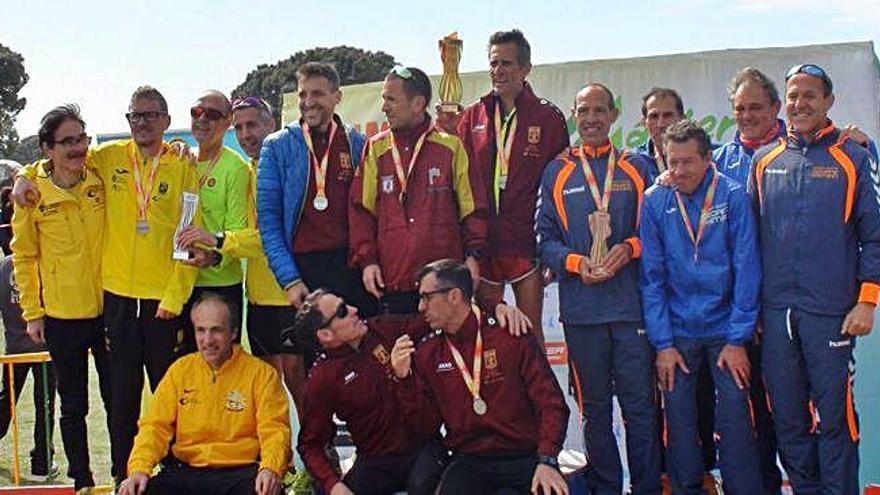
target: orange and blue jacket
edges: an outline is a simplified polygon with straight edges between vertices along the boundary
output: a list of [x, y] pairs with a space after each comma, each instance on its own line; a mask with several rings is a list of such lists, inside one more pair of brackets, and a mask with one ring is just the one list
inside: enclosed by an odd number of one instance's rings
[[[583, 325], [625, 321], [642, 322], [642, 312], [639, 294], [639, 274], [638, 263], [634, 261], [627, 264], [611, 279], [601, 284], [587, 285], [582, 283], [578, 269], [582, 258], [589, 255], [593, 240], [588, 223], [588, 216], [597, 210], [580, 158], [585, 154], [600, 189], [604, 186], [611, 143], [597, 148], [582, 147], [573, 150], [550, 163], [543, 173], [537, 218], [538, 247], [542, 261], [558, 275], [559, 283], [560, 318], [564, 324]], [[650, 186], [648, 164], [641, 155], [628, 152], [616, 152], [617, 164], [615, 168], [609, 205], [611, 217], [611, 235], [607, 242], [609, 248], [625, 241], [632, 248], [634, 259], [641, 255], [641, 244], [638, 235], [641, 207], [646, 187]]]
[[754, 155], [749, 190], [758, 215], [764, 271], [762, 294], [763, 305], [773, 308], [794, 308], [825, 315], [844, 315], [859, 301], [876, 305], [880, 294], [880, 171], [866, 149], [852, 141], [840, 138], [840, 131], [830, 122], [809, 140], [790, 130], [786, 138], [765, 146]]
[[[406, 191], [401, 202], [401, 189], [391, 151], [392, 140], [390, 131], [379, 133], [368, 141], [362, 167], [358, 168], [350, 192], [349, 224], [350, 232], [350, 261], [354, 267], [363, 268], [371, 264], [380, 265], [388, 293], [415, 290], [415, 274], [425, 263], [444, 258], [462, 259], [467, 251], [474, 250], [485, 252], [487, 241], [487, 204], [483, 188], [473, 186], [480, 183], [478, 171], [470, 167], [467, 154], [459, 138], [432, 128], [426, 138], [409, 177]], [[414, 129], [394, 133], [404, 169], [408, 166], [414, 145], [420, 135], [433, 124], [426, 116], [426, 122]]]
[[464, 110], [457, 131], [468, 151], [472, 167], [478, 168], [489, 204], [489, 254], [534, 258], [536, 254], [534, 223], [538, 191], [544, 167], [569, 146], [569, 138], [565, 116], [554, 104], [535, 95], [529, 84], [525, 82], [525, 87], [515, 102], [517, 123], [515, 135], [507, 137], [513, 140], [510, 156], [510, 170], [505, 188], [496, 199], [495, 180], [499, 165], [496, 161], [496, 145], [494, 123], [494, 114], [499, 99], [492, 93], [485, 95]]

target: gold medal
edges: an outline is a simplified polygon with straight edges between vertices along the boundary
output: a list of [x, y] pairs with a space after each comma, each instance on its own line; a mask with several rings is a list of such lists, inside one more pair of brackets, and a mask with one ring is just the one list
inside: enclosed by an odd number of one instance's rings
[[316, 195], [313, 201], [314, 208], [318, 211], [323, 211], [327, 209], [329, 205], [329, 201], [327, 197], [323, 195]]

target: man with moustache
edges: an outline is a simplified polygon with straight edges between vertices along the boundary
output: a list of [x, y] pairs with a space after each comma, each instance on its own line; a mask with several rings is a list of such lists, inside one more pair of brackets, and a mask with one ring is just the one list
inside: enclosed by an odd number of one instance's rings
[[667, 170], [664, 152], [662, 135], [670, 125], [684, 118], [684, 105], [681, 97], [674, 89], [654, 87], [647, 94], [643, 96], [641, 110], [643, 126], [648, 130], [649, 138], [644, 144], [638, 147], [636, 151], [646, 156], [651, 166], [652, 180]]
[[[208, 90], [198, 98], [191, 109], [191, 133], [199, 145], [196, 167], [199, 191], [199, 206], [202, 212], [202, 224], [205, 231], [215, 233], [215, 242], [221, 245], [227, 232], [235, 232], [248, 227], [248, 196], [249, 178], [247, 165], [239, 154], [224, 145], [223, 141], [232, 119], [232, 105], [224, 94], [216, 90]], [[242, 301], [242, 288], [243, 272], [239, 258], [213, 251], [210, 266], [201, 268], [192, 294], [183, 311], [186, 315], [203, 290], [221, 294], [233, 301]], [[186, 321], [182, 353], [195, 352], [195, 343], [191, 321]]]
[[751, 340], [757, 321], [761, 272], [754, 216], [744, 186], [718, 172], [711, 163], [711, 143], [707, 133], [694, 122], [684, 120], [671, 125], [663, 136], [671, 186], [655, 185], [647, 191], [640, 226], [640, 237], [644, 248], [642, 254], [642, 293], [648, 336], [657, 353], [656, 366], [663, 392], [668, 439], [666, 457], [673, 493], [702, 493], [704, 464], [697, 423], [698, 369], [708, 361], [715, 388], [717, 425], [720, 435], [720, 464], [725, 490], [734, 493], [760, 493], [763, 488], [748, 396], [750, 368], [745, 346]]
[[531, 69], [530, 46], [522, 32], [515, 30], [494, 32], [489, 39], [489, 71], [493, 90], [465, 109], [458, 125], [458, 133], [468, 151], [472, 167], [478, 168], [483, 181], [483, 187], [490, 201], [488, 250], [480, 261], [480, 281], [477, 298], [502, 298], [506, 282], [512, 284], [518, 307], [525, 312], [534, 324], [534, 333], [539, 342], [543, 342], [542, 318], [543, 298], [543, 282], [537, 261], [534, 231], [534, 222], [538, 188], [544, 167], [569, 145], [568, 129], [562, 112], [547, 100], [536, 96], [526, 79]]
[[[876, 164], [864, 148], [846, 138], [827, 116], [835, 100], [832, 81], [824, 69], [813, 64], [794, 65], [786, 74], [785, 107], [789, 126], [786, 139], [756, 152], [748, 184], [759, 218], [762, 257], [765, 269], [762, 291], [762, 361], [781, 458], [795, 493], [858, 493], [858, 420], [853, 400], [854, 348], [858, 337], [871, 333], [876, 305], [880, 296], [880, 216]], [[817, 433], [812, 427], [820, 420]]]
[[[136, 432], [146, 368], [150, 386], [153, 391], [175, 357], [175, 347], [183, 327], [180, 313], [191, 292], [199, 269], [172, 260], [173, 238], [180, 217], [183, 192], [197, 193], [198, 185], [194, 167], [161, 139], [170, 122], [166, 100], [158, 90], [150, 86], [140, 86], [132, 95], [126, 118], [131, 128], [132, 138], [105, 143], [89, 151], [87, 165], [103, 180], [106, 207], [104, 238], [101, 251], [104, 320], [110, 349], [111, 411], [111, 451], [114, 478], [118, 481], [124, 477], [124, 469]], [[16, 183], [14, 197], [20, 206], [33, 206], [39, 195], [32, 182], [36, 173], [35, 167], [25, 167]], [[200, 212], [197, 208], [194, 224], [200, 222]]]
[[285, 291], [290, 304], [298, 308], [311, 289], [325, 287], [353, 302], [364, 314], [375, 314], [375, 306], [365, 294], [357, 272], [348, 267], [349, 225], [349, 189], [361, 159], [366, 137], [344, 123], [334, 112], [342, 97], [339, 75], [332, 64], [309, 62], [297, 69], [298, 94], [301, 117], [298, 121], [267, 137], [262, 148], [257, 176], [257, 220], [267, 258], [277, 281]]
[[363, 167], [358, 170], [351, 190], [350, 229], [350, 258], [353, 265], [363, 270], [363, 280], [367, 291], [383, 303], [383, 311], [396, 314], [412, 314], [417, 311], [418, 297], [414, 275], [424, 263], [443, 258], [464, 259], [473, 275], [475, 286], [479, 278], [478, 260], [486, 250], [487, 212], [484, 191], [479, 186], [479, 172], [469, 165], [468, 156], [459, 138], [439, 131], [425, 110], [431, 99], [431, 84], [424, 72], [416, 68], [396, 66], [385, 79], [382, 92], [382, 109], [391, 128], [372, 137], [366, 150]]
[[[640, 212], [646, 187], [650, 185], [648, 164], [642, 155], [617, 151], [609, 140], [609, 131], [618, 114], [612, 92], [602, 84], [592, 83], [577, 93], [573, 110], [582, 145], [550, 163], [544, 172], [537, 223], [541, 260], [557, 274], [559, 285], [560, 315], [571, 362], [580, 387], [584, 420], [583, 432], [588, 462], [586, 471], [587, 485], [596, 493], [624, 493], [622, 466], [612, 426], [612, 398], [617, 394], [626, 428], [627, 455], [632, 493], [660, 493], [660, 454], [653, 366], [654, 354], [645, 331], [638, 282], [638, 259], [643, 251], [638, 232]], [[603, 259], [598, 260], [590, 253], [600, 253]]]

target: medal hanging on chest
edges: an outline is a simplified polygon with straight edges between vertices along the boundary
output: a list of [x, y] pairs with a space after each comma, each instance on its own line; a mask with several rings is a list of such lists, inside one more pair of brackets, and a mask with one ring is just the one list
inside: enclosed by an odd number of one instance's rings
[[477, 319], [477, 327], [473, 363], [473, 374], [468, 370], [461, 354], [452, 342], [447, 337], [447, 343], [462, 377], [473, 398], [472, 407], [474, 412], [479, 416], [485, 415], [488, 409], [488, 405], [480, 395], [482, 360], [482, 352], [483, 344], [481, 334], [481, 315], [478, 309], [474, 308]]
[[[133, 182], [138, 209], [138, 218], [136, 222], [136, 233], [139, 235], [146, 235], [150, 229], [147, 214], [151, 198], [151, 194], [156, 177], [162, 150], [153, 157], [151, 167], [146, 187], [142, 183], [142, 178], [140, 166], [134, 152], [129, 155], [132, 168]], [[145, 165], [147, 160], [144, 160]]]
[[313, 207], [320, 212], [327, 210], [329, 206], [329, 200], [326, 191], [326, 180], [330, 153], [337, 126], [335, 120], [331, 120], [329, 130], [327, 146], [322, 158], [319, 161], [315, 151], [308, 124], [303, 123], [303, 137], [309, 152], [309, 157], [315, 174], [316, 190], [316, 194], [312, 202]]
[[604, 270], [602, 265], [609, 251], [607, 241], [611, 237], [612, 229], [610, 211], [610, 202], [613, 186], [613, 181], [616, 164], [616, 154], [612, 146], [609, 152], [603, 191], [599, 191], [596, 177], [589, 163], [585, 149], [581, 149], [580, 158], [586, 181], [595, 205], [596, 210], [588, 215], [588, 226], [590, 231], [592, 242], [590, 250], [590, 261], [599, 268], [595, 269], [600, 272]]

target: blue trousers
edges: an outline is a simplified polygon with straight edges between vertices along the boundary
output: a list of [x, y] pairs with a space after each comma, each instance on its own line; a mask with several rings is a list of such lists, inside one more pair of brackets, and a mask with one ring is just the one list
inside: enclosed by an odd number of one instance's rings
[[712, 373], [716, 391], [715, 420], [716, 430], [720, 433], [719, 456], [724, 492], [734, 495], [763, 493], [762, 479], [757, 446], [751, 415], [748, 389], [739, 389], [729, 371], [720, 369], [715, 364], [726, 343], [724, 339], [697, 339], [675, 337], [674, 346], [682, 356], [690, 373], [685, 373], [677, 368], [675, 372], [673, 391], [663, 391], [668, 435], [667, 452], [667, 465], [673, 492], [677, 494], [702, 494], [704, 464], [697, 422], [697, 393], [698, 371], [704, 361], [708, 363]]
[[799, 494], [858, 494], [858, 420], [853, 401], [854, 350], [856, 338], [839, 334], [845, 317], [815, 314], [795, 309], [763, 309], [763, 346], [762, 359], [781, 459], [795, 492]]
[[574, 373], [580, 385], [584, 426], [584, 438], [588, 464], [586, 472], [587, 484], [591, 492], [597, 494], [619, 494], [624, 492], [620, 455], [612, 428], [612, 395], [617, 395], [626, 427], [627, 458], [633, 494], [659, 494], [662, 490], [660, 479], [660, 453], [657, 418], [657, 407], [655, 390], [654, 353], [642, 324], [630, 321], [595, 325], [564, 325], [564, 332]]

